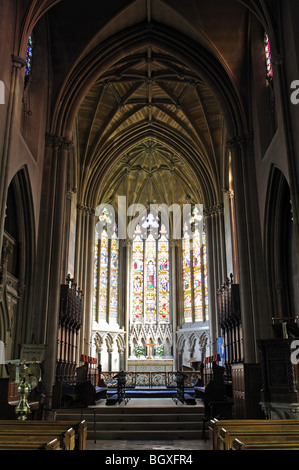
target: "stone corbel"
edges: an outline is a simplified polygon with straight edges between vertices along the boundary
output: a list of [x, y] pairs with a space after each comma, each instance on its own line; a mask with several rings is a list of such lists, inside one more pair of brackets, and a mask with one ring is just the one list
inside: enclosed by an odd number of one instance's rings
[[12, 54], [11, 56], [12, 62], [12, 66], [15, 68], [20, 69], [26, 66], [26, 60], [20, 57], [16, 56]]

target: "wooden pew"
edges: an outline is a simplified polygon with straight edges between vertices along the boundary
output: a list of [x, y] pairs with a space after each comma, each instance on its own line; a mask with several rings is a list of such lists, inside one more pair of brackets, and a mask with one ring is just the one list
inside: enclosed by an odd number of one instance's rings
[[211, 450], [219, 450], [219, 442], [221, 429], [223, 428], [227, 430], [242, 429], [247, 429], [245, 428], [254, 429], [261, 425], [267, 429], [269, 429], [277, 425], [282, 426], [299, 425], [299, 419], [290, 419], [286, 420], [278, 419], [273, 420], [253, 419], [249, 419], [239, 420], [235, 419], [231, 420], [222, 420], [212, 419], [209, 423], [209, 434], [210, 440]]
[[299, 450], [299, 438], [294, 440], [289, 438], [287, 442], [281, 442], [281, 439], [279, 438], [275, 441], [269, 441], [261, 443], [247, 442], [248, 443], [243, 442], [236, 438], [233, 441], [232, 450]]
[[19, 429], [0, 431], [0, 444], [11, 443], [21, 443], [25, 445], [28, 444], [34, 443], [34, 444], [38, 443], [42, 445], [46, 445], [50, 441], [54, 439], [58, 439], [63, 450], [75, 450], [75, 432], [73, 428], [69, 428], [68, 430], [55, 430], [51, 429], [45, 430], [41, 430], [36, 428], [35, 430]]
[[49, 421], [45, 420], [39, 421], [36, 420], [32, 421], [22, 421], [4, 420], [0, 420], [0, 432], [13, 432], [17, 431], [37, 434], [38, 433], [52, 433], [52, 437], [56, 437], [55, 434], [65, 432], [69, 429], [73, 429], [74, 435], [75, 450], [86, 450], [87, 429], [87, 425], [85, 420], [79, 421]]
[[30, 431], [30, 432], [24, 429], [17, 431], [4, 431], [0, 432], [0, 450], [75, 450], [75, 433], [73, 429], [68, 429], [67, 431], [59, 433], [49, 432], [44, 432], [40, 433], [36, 428], [35, 432]]
[[62, 450], [60, 444], [59, 440], [57, 439], [53, 439], [53, 440], [47, 443], [45, 447], [45, 450]]
[[0, 441], [0, 451], [3, 450], [36, 450], [62, 450], [60, 441], [57, 439], [53, 439], [53, 440], [45, 444], [35, 443], [34, 442], [30, 443], [11, 443], [13, 442], [7, 443], [1, 443]]
[[235, 427], [234, 429], [221, 429], [219, 439], [219, 450], [231, 450], [235, 438], [236, 438], [245, 443], [265, 444], [268, 442], [289, 442], [298, 440], [299, 444], [299, 424], [295, 425], [283, 426], [276, 425], [272, 427], [268, 426], [264, 427], [261, 425], [246, 427], [244, 426], [239, 428]]

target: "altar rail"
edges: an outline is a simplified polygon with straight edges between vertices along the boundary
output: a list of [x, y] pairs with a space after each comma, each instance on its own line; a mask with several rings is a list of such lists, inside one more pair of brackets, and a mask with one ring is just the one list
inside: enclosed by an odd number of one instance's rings
[[[145, 372], [133, 372], [129, 371], [131, 372], [126, 372], [126, 388], [152, 388], [157, 387], [176, 388], [177, 385], [176, 380], [176, 372], [157, 371]], [[186, 377], [184, 381], [184, 388], [192, 388], [197, 381], [197, 380], [201, 378], [201, 371], [191, 371], [185, 372], [183, 372]], [[108, 388], [113, 388], [117, 387], [117, 380], [115, 377], [120, 371], [111, 372], [103, 371], [101, 373], [101, 377], [105, 382]]]

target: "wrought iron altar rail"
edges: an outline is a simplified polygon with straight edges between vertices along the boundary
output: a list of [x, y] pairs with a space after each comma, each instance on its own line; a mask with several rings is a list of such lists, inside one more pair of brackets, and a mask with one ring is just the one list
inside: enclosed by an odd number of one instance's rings
[[[126, 388], [156, 388], [154, 387], [176, 388], [177, 385], [176, 380], [176, 372], [159, 371], [139, 372], [126, 372]], [[190, 371], [186, 372], [184, 371], [183, 373], [186, 377], [184, 381], [184, 388], [192, 388], [201, 376], [201, 371]], [[101, 377], [105, 382], [108, 388], [113, 388], [117, 387], [117, 378], [115, 377], [120, 371], [111, 372], [103, 371], [101, 373]]]

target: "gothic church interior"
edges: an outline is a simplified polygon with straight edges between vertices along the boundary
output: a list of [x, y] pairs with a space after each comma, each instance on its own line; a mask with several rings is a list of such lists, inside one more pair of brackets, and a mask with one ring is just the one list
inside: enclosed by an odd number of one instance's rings
[[235, 417], [254, 418], [261, 415], [273, 418], [298, 418], [298, 412], [296, 343], [299, 312], [299, 198], [299, 141], [298, 137], [299, 107], [296, 103], [296, 82], [299, 78], [298, 31], [299, 12], [295, 0], [112, 0], [108, 2], [93, 0], [0, 0], [0, 78], [4, 94], [0, 109], [1, 187], [0, 265], [0, 380], [11, 380], [21, 361], [38, 361], [43, 372], [39, 383], [47, 408], [54, 407], [56, 384], [62, 381], [75, 381], [78, 368], [88, 363], [87, 369], [106, 380], [123, 370], [144, 380], [148, 373], [158, 381], [178, 371], [195, 372], [204, 380], [214, 361], [225, 369], [225, 376], [230, 385]]

